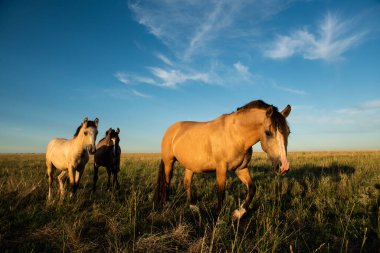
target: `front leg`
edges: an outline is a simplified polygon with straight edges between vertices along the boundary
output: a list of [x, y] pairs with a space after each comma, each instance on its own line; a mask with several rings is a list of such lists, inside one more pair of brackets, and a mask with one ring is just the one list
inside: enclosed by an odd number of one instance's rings
[[244, 168], [244, 169], [234, 171], [240, 180], [247, 188], [247, 195], [244, 201], [239, 210], [237, 208], [234, 212], [233, 215], [233, 219], [240, 219], [246, 212], [255, 194], [256, 189], [250, 176], [248, 168]]
[[68, 171], [70, 184], [72, 191], [71, 195], [72, 194], [74, 194], [76, 192], [77, 188], [75, 181], [76, 171], [75, 167], [71, 165], [69, 166], [68, 167]]
[[225, 196], [226, 177], [227, 175], [227, 168], [226, 164], [223, 164], [216, 168], [216, 177], [218, 192], [218, 212], [220, 212]]
[[77, 168], [75, 176], [75, 183], [77, 189], [79, 186], [80, 180], [83, 174], [85, 166], [80, 166], [82, 167]]
[[118, 174], [119, 170], [120, 170], [118, 165], [117, 164], [113, 166], [113, 188], [114, 188], [116, 184], [116, 189], [118, 190], [120, 189], [120, 185], [118, 179]]

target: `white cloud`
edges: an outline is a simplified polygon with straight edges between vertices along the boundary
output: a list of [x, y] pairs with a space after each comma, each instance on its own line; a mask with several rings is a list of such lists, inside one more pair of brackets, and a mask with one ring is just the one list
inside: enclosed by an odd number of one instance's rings
[[116, 72], [114, 76], [121, 82], [127, 85], [145, 84], [149, 84], [153, 85], [157, 82], [151, 78], [137, 75], [130, 74], [123, 72], [119, 72]]
[[134, 89], [131, 89], [131, 92], [135, 95], [139, 97], [146, 98], [150, 98], [151, 96], [138, 91]]
[[241, 63], [242, 62], [238, 62], [233, 65], [235, 68], [241, 75], [246, 76], [250, 75], [249, 68]]
[[171, 60], [162, 54], [160, 53], [156, 53], [156, 57], [162, 61], [166, 64], [172, 66], [173, 66], [173, 64]]
[[358, 106], [360, 107], [358, 108], [365, 109], [380, 109], [380, 99], [376, 99], [378, 100], [372, 100], [364, 102]]
[[271, 47], [264, 52], [264, 55], [270, 58], [277, 59], [287, 58], [296, 55], [301, 55], [304, 59], [315, 60], [322, 60], [331, 61], [343, 59], [343, 54], [350, 49], [358, 45], [363, 39], [367, 31], [357, 31], [357, 24], [352, 20], [341, 20], [335, 15], [328, 13], [319, 25], [317, 31], [313, 33], [308, 31], [306, 28], [296, 31], [287, 36], [279, 35]]
[[272, 81], [272, 85], [277, 89], [288, 92], [289, 93], [291, 93], [299, 95], [305, 95], [306, 93], [305, 91], [297, 89], [287, 87], [278, 85], [276, 82]]
[[166, 70], [161, 68], [155, 67], [151, 67], [150, 69], [153, 75], [160, 79], [161, 82], [157, 82], [162, 86], [172, 88], [173, 88], [180, 84], [184, 83], [188, 81], [199, 81], [204, 83], [208, 83], [209, 82], [209, 78], [207, 74], [208, 73], [196, 73], [186, 74], [179, 70], [172, 69], [170, 70]]
[[288, 7], [291, 0], [252, 1], [240, 0], [231, 1], [227, 0], [215, 1], [190, 0], [176, 1], [158, 1], [154, 0], [138, 1], [131, 0], [128, 5], [138, 23], [146, 27], [148, 31], [166, 45], [177, 58], [185, 62], [189, 62], [196, 56], [203, 55], [201, 56], [217, 54], [225, 50], [226, 43], [219, 43], [220, 41], [233, 40], [233, 43], [228, 44], [246, 49], [249, 47], [253, 37], [257, 37], [261, 33], [256, 32], [259, 28], [255, 25]]

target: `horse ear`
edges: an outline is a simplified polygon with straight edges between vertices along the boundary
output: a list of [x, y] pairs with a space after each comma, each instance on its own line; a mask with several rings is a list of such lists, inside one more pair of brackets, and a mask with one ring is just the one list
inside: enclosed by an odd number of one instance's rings
[[266, 112], [266, 116], [269, 117], [271, 117], [273, 113], [273, 107], [271, 104], [271, 106], [267, 108]]
[[83, 121], [83, 124], [81, 125], [87, 126], [88, 119], [86, 116]]
[[94, 122], [96, 126], [97, 127], [98, 127], [99, 119], [97, 118], [95, 118]]
[[120, 133], [120, 129], [118, 128], [117, 127], [116, 133], [119, 134]]
[[285, 118], [288, 117], [289, 113], [290, 115], [291, 110], [291, 106], [289, 105], [287, 105], [281, 112], [281, 113]]
[[106, 135], [110, 134], [112, 132], [112, 128], [110, 128], [106, 131]]

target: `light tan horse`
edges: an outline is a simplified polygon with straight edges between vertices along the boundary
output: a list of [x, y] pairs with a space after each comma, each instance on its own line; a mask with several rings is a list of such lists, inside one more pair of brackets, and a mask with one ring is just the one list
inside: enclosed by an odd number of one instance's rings
[[108, 190], [111, 184], [110, 182], [111, 172], [113, 175], [113, 182], [112, 186], [114, 187], [116, 183], [116, 189], [119, 189], [120, 187], [117, 176], [120, 169], [120, 161], [121, 149], [119, 145], [120, 140], [119, 136], [120, 130], [118, 127], [116, 131], [110, 127], [106, 132], [106, 136], [100, 140], [96, 147], [96, 151], [94, 155], [94, 168], [93, 187], [93, 191], [97, 190], [96, 189], [96, 185], [98, 178], [98, 170], [100, 166], [105, 166], [107, 171], [108, 177], [107, 188]]
[[290, 131], [285, 118], [290, 114], [291, 108], [289, 104], [280, 114], [277, 108], [258, 99], [249, 103], [230, 114], [226, 114], [207, 122], [177, 122], [168, 128], [162, 140], [162, 158], [158, 176], [157, 187], [154, 198], [157, 205], [162, 206], [168, 198], [168, 190], [172, 174], [173, 165], [176, 160], [185, 167], [184, 185], [190, 204], [190, 208], [198, 209], [191, 194], [191, 181], [194, 173], [211, 172], [216, 172], [216, 179], [218, 191], [218, 210], [220, 210], [224, 199], [227, 171], [234, 171], [237, 176], [247, 188], [248, 193], [240, 209], [235, 210], [233, 214], [234, 219], [243, 217], [255, 193], [255, 188], [247, 167], [252, 155], [252, 146], [260, 141], [262, 148], [280, 171], [282, 175], [290, 168], [287, 159], [287, 141]]
[[47, 146], [46, 155], [47, 174], [49, 189], [48, 196], [48, 200], [51, 200], [51, 186], [53, 178], [53, 175], [56, 169], [61, 170], [61, 172], [58, 178], [62, 200], [64, 197], [64, 188], [62, 180], [66, 173], [68, 172], [70, 184], [72, 188], [72, 192], [75, 193], [79, 185], [79, 183], [85, 167], [89, 159], [89, 153], [94, 154], [96, 150], [95, 143], [98, 131], [97, 129], [99, 121], [97, 117], [94, 121], [88, 121], [87, 116], [81, 125], [77, 129], [73, 138], [69, 140], [62, 138], [55, 138], [51, 140]]

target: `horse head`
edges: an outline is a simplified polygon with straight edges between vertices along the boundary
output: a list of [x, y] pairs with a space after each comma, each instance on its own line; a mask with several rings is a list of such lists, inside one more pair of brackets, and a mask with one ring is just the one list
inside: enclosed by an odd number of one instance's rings
[[282, 113], [278, 112], [277, 108], [273, 106], [268, 107], [266, 110], [266, 114], [263, 125], [261, 134], [260, 141], [262, 148], [267, 154], [269, 158], [274, 164], [277, 172], [283, 175], [289, 170], [289, 163], [287, 159], [287, 151], [288, 137], [290, 133], [289, 127], [286, 121], [286, 117], [290, 114], [291, 106], [287, 105], [281, 112]]
[[85, 117], [79, 131], [76, 135], [82, 135], [83, 137], [83, 146], [88, 150], [90, 154], [94, 154], [96, 151], [96, 138], [98, 133], [98, 129], [97, 131], [99, 121], [96, 117], [94, 121], [89, 121], [87, 117]]

